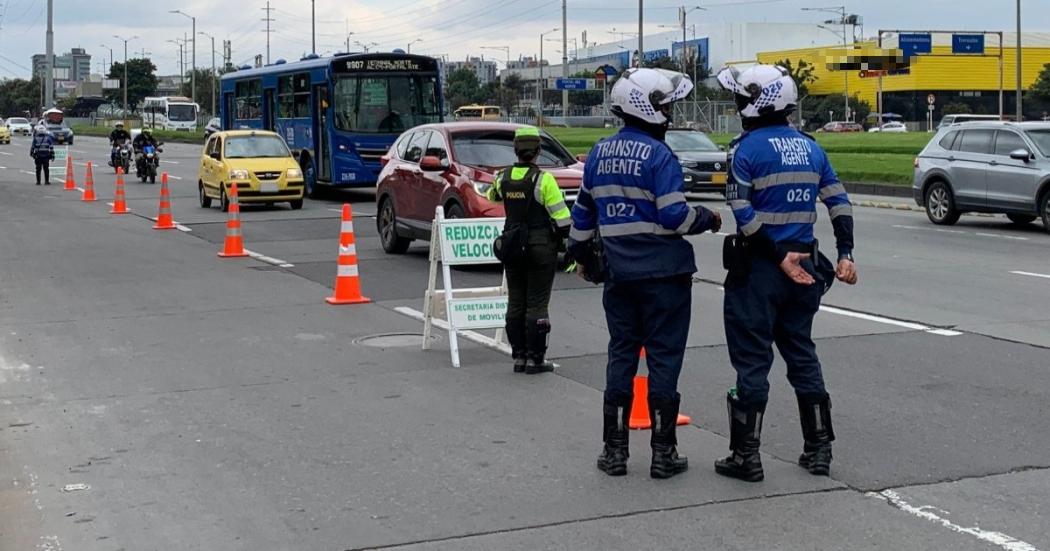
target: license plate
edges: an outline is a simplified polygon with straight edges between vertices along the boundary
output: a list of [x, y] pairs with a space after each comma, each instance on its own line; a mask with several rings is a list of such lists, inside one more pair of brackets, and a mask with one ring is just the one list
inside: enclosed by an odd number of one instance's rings
[[711, 177], [711, 182], [716, 183], [725, 184], [727, 181], [727, 173], [713, 173]]
[[278, 193], [278, 186], [277, 182], [261, 182], [261, 193]]

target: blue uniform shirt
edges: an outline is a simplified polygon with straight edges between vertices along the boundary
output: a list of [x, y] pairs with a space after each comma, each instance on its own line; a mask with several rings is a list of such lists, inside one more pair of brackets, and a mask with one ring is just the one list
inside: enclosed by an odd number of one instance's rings
[[616, 134], [597, 143], [587, 158], [581, 190], [572, 211], [573, 222], [568, 247], [570, 253], [599, 234], [604, 248], [607, 276], [610, 281], [625, 281], [690, 274], [697, 270], [692, 245], [682, 236], [700, 233], [710, 228], [713, 220], [712, 213], [701, 207], [693, 208], [686, 203], [682, 170], [677, 158], [665, 143], [636, 128], [625, 127]]
[[836, 230], [837, 246], [840, 255], [852, 253], [852, 207], [844, 187], [839, 181], [823, 149], [811, 138], [786, 125], [775, 125], [754, 130], [740, 137], [732, 152], [732, 169], [727, 190], [727, 199], [737, 224], [738, 232], [748, 236], [759, 234], [775, 243], [812, 243], [814, 239], [813, 225], [817, 219], [816, 205], [818, 200], [824, 201]]

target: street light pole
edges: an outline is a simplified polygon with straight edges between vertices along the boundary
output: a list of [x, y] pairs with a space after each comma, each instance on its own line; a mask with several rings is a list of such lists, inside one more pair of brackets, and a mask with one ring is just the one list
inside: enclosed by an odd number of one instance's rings
[[53, 0], [48, 0], [47, 5], [46, 53], [44, 87], [44, 104], [41, 111], [51, 108], [54, 101], [54, 45], [53, 22]]
[[638, 5], [638, 52], [637, 67], [643, 67], [644, 53], [643, 43], [644, 27], [643, 23], [644, 15], [643, 0], [639, 0]]
[[117, 39], [124, 43], [124, 57], [123, 100], [123, 119], [126, 126], [128, 118], [127, 116], [128, 110], [128, 87], [127, 48], [128, 42], [138, 38], [136, 35], [129, 38], [124, 38], [116, 35], [112, 35]]
[[316, 29], [315, 6], [315, 0], [311, 0], [311, 53], [316, 54]]
[[196, 73], [196, 63], [195, 59], [196, 49], [196, 37], [197, 33], [195, 29], [196, 18], [180, 10], [170, 10], [170, 13], [182, 15], [191, 19], [192, 27], [192, 52], [191, 57], [192, 61], [191, 70], [191, 84], [190, 97], [191, 101], [195, 101], [195, 97], [196, 89], [195, 85]]
[[[804, 11], [816, 11], [821, 12], [834, 13], [840, 16], [839, 22], [842, 26], [842, 37], [844, 49], [844, 54], [849, 54], [845, 50], [849, 49], [846, 27], [849, 23], [847, 20], [846, 6], [835, 6], [837, 7], [813, 8], [800, 8]], [[848, 122], [850, 114], [849, 93], [849, 71], [843, 71], [844, 77], [844, 100], [845, 106], [844, 117], [843, 121]], [[817, 26], [835, 34], [839, 33], [821, 25]], [[834, 23], [833, 19], [825, 22], [825, 24], [829, 24]]]
[[110, 71], [112, 69], [113, 61], [113, 49], [104, 44], [100, 44], [100, 46], [109, 50], [110, 53], [109, 62], [110, 60], [109, 69]]
[[202, 31], [198, 33], [208, 37], [211, 39], [212, 64], [211, 87], [211, 116], [213, 117], [217, 116], [216, 105], [216, 81], [218, 77], [216, 69], [215, 58], [215, 40], [214, 36]]
[[1017, 122], [1021, 122], [1023, 118], [1022, 79], [1022, 46], [1021, 23], [1021, 0], [1016, 0], [1016, 95], [1016, 118]]
[[424, 39], [418, 38], [409, 42], [407, 45], [407, 53], [411, 55], [411, 48], [412, 44], [420, 42], [424, 41], [422, 40]]
[[541, 126], [542, 120], [543, 96], [544, 87], [543, 74], [543, 44], [545, 35], [558, 31], [558, 27], [540, 34], [540, 53], [538, 62], [539, 70], [539, 76], [537, 80], [537, 101], [538, 107], [536, 116], [537, 126]]
[[[686, 44], [687, 38], [686, 34], [687, 28], [687, 15], [693, 11], [707, 9], [700, 6], [695, 6], [688, 9], [684, 6], [680, 6], [680, 19], [682, 35], [682, 64], [681, 66], [682, 72], [687, 72], [686, 66], [687, 64], [687, 51]], [[692, 78], [696, 78], [695, 73]]]
[[[567, 0], [562, 0], [562, 77], [566, 79], [569, 75], [568, 68], [568, 56], [567, 17]], [[562, 91], [562, 116], [567, 118], [569, 106], [569, 92], [567, 89]]]

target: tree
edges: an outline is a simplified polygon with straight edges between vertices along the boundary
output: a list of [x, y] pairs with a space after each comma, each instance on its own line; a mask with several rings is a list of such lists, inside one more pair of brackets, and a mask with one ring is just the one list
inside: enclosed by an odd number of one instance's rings
[[519, 99], [524, 89], [525, 84], [518, 73], [513, 73], [502, 79], [498, 93], [498, 103], [503, 110], [504, 114], [508, 115], [516, 111]]
[[[835, 120], [843, 121], [844, 99], [842, 95], [828, 95], [826, 96], [810, 96], [803, 104], [803, 115], [807, 128], [818, 128], [831, 121], [832, 113]], [[870, 104], [855, 96], [850, 99], [851, 117], [853, 121], [863, 121], [871, 113], [872, 109]]]
[[19, 79], [5, 79], [0, 81], [0, 113], [4, 116], [15, 116], [37, 111], [41, 103], [41, 87], [38, 79], [27, 80]]
[[196, 93], [191, 95], [190, 93], [193, 82], [194, 71], [189, 71], [185, 74], [183, 84], [180, 90], [180, 94], [187, 97], [193, 97], [194, 101], [200, 106], [203, 111], [210, 111], [212, 94], [212, 81], [215, 81], [216, 89], [216, 104], [218, 109], [218, 97], [219, 93], [217, 78], [213, 77], [210, 69], [196, 69]]
[[965, 103], [961, 102], [951, 102], [944, 105], [942, 109], [942, 114], [946, 115], [949, 114], [968, 114], [972, 113], [971, 107]]
[[475, 103], [478, 99], [480, 91], [480, 83], [476, 73], [472, 70], [464, 68], [453, 71], [448, 75], [445, 95], [450, 108], [454, 110], [464, 105]]
[[[147, 57], [137, 59], [129, 59], [127, 63], [128, 70], [127, 74], [128, 80], [127, 94], [128, 108], [132, 111], [145, 97], [154, 94], [159, 80], [155, 77], [156, 66]], [[124, 62], [114, 62], [107, 78], [123, 80], [124, 76]], [[110, 101], [118, 105], [123, 105], [123, 82], [121, 88], [107, 91], [106, 96]]]
[[799, 92], [799, 97], [804, 97], [808, 95], [808, 85], [820, 78], [813, 74], [815, 70], [814, 65], [800, 58], [797, 63], [793, 63], [790, 59], [785, 59], [776, 62], [775, 64], [785, 68], [795, 81]]
[[1026, 109], [1034, 114], [1038, 114], [1041, 119], [1047, 111], [1050, 111], [1050, 63], [1043, 66], [1043, 68], [1035, 83], [1025, 94], [1025, 98], [1027, 102]]

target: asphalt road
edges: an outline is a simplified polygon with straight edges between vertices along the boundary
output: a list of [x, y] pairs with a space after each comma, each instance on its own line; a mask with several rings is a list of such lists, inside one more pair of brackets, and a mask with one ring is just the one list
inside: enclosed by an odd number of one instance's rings
[[[599, 289], [563, 273], [555, 283], [551, 354], [561, 366], [555, 376], [514, 376], [501, 352], [462, 339], [464, 368], [450, 368], [446, 335], [424, 352], [413, 338], [423, 327], [405, 312], [421, 309], [428, 268], [425, 242], [396, 257], [382, 253], [374, 224], [374, 196], [368, 191], [339, 193], [293, 212], [285, 205], [243, 208], [245, 242], [255, 259], [219, 260], [226, 216], [196, 204], [197, 146], [166, 145], [162, 166], [170, 173], [177, 232], [151, 230], [160, 186], [128, 182], [130, 216], [107, 215], [114, 184], [104, 141], [81, 137], [72, 149], [81, 186], [85, 161], [94, 161], [98, 203], [80, 203], [79, 194], [33, 185], [27, 140], [18, 137], [0, 155], [0, 549], [473, 549], [1050, 549], [1050, 392], [1049, 235], [1037, 224], [1013, 227], [1002, 217], [966, 216], [953, 228], [933, 227], [920, 212], [872, 208], [856, 209], [859, 286], [834, 286], [814, 327], [834, 406], [837, 439], [831, 478], [813, 478], [793, 464], [802, 445], [792, 393], [778, 364], [764, 434], [766, 481], [748, 485], [716, 476], [710, 464], [728, 450], [723, 394], [732, 381], [721, 320], [720, 236], [693, 238], [700, 265], [693, 291], [694, 317], [682, 381], [683, 409], [694, 421], [678, 435], [692, 469], [669, 482], [648, 479], [647, 433], [634, 433], [629, 477], [610, 480], [593, 467], [599, 447], [606, 338]], [[363, 288], [373, 304], [335, 308], [324, 303], [334, 281], [341, 202], [352, 202]], [[454, 270], [457, 287], [497, 284], [498, 270]], [[830, 246], [834, 239], [824, 218], [820, 238]], [[716, 197], [695, 198], [720, 209]]]

